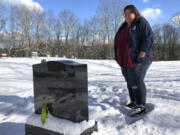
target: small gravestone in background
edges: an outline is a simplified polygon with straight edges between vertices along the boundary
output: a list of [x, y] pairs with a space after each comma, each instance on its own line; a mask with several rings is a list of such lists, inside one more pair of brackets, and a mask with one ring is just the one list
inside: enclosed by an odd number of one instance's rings
[[[40, 115], [43, 105], [48, 105], [50, 113], [54, 116], [58, 118], [69, 120], [75, 122], [80, 122], [86, 120], [87, 122], [89, 117], [88, 114], [88, 84], [87, 65], [85, 64], [81, 64], [76, 62], [64, 60], [60, 60], [62, 61], [42, 61], [42, 63], [33, 65], [33, 73], [34, 95], [34, 101], [35, 113]], [[27, 124], [26, 125], [26, 134], [30, 133], [32, 133], [28, 135], [36, 135], [36, 133], [32, 134], [34, 133], [29, 132], [34, 129], [34, 132], [40, 132], [40, 130], [44, 130], [42, 132], [40, 133], [46, 134], [43, 132], [45, 132], [50, 135], [49, 130], [45, 129], [41, 129], [40, 127], [35, 127], [31, 125]], [[87, 133], [81, 133], [84, 135], [88, 134], [89, 135], [92, 133], [90, 132], [97, 130], [97, 122], [94, 126], [86, 130]], [[53, 135], [53, 131], [52, 130], [52, 135]], [[47, 130], [48, 132], [45, 131]]]
[[33, 50], [32, 54], [32, 58], [37, 58], [38, 56], [38, 52], [34, 52]]

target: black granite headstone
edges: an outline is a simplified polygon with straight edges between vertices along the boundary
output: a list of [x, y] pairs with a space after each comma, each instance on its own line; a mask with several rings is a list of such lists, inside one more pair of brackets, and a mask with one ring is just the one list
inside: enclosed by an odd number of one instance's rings
[[87, 65], [71, 61], [62, 60], [60, 61], [45, 61], [39, 64], [37, 64], [33, 65], [33, 73], [34, 93], [35, 113], [39, 114], [41, 113], [41, 109], [43, 105], [48, 104], [51, 114], [55, 116], [56, 117], [67, 119], [76, 122], [80, 122], [84, 120], [88, 120], [88, 94]]

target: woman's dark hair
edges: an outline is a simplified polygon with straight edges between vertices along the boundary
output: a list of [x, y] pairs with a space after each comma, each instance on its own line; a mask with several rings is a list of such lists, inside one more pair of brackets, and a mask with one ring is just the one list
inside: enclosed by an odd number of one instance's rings
[[[127, 5], [124, 9], [124, 14], [126, 10], [130, 10], [131, 12], [135, 14], [135, 18], [131, 25], [132, 27], [134, 25], [136, 21], [141, 15], [140, 13], [134, 5]], [[124, 21], [121, 26], [120, 29], [127, 25], [127, 23], [128, 22]]]
[[134, 5], [127, 5], [124, 9], [124, 14], [126, 10], [130, 10], [131, 12], [135, 14], [136, 18], [136, 19], [140, 17], [142, 15], [140, 13]]

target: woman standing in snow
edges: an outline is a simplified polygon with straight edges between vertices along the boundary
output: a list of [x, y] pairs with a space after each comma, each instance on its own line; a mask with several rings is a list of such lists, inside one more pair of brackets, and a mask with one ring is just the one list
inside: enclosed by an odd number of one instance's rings
[[143, 113], [145, 113], [146, 97], [146, 87], [144, 82], [144, 78], [148, 69], [152, 63], [153, 53], [152, 49], [153, 41], [153, 33], [151, 27], [145, 18], [141, 16], [139, 12], [135, 6], [133, 5], [129, 5], [124, 8], [124, 12], [125, 20], [121, 25], [115, 37], [114, 44], [115, 54], [115, 58], [116, 62], [120, 65], [122, 73], [127, 83], [127, 87], [129, 92], [130, 99], [130, 103], [126, 105], [128, 107], [135, 110], [132, 113], [133, 116]]

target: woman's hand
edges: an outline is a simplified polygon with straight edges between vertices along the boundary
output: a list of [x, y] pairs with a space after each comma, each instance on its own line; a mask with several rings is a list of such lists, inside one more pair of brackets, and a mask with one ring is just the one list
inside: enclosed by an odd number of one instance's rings
[[141, 58], [145, 57], [146, 53], [147, 52], [141, 51], [140, 52], [138, 57]]
[[141, 51], [138, 56], [137, 61], [139, 63], [144, 63], [142, 62], [146, 59], [144, 59], [146, 55], [146, 52]]

